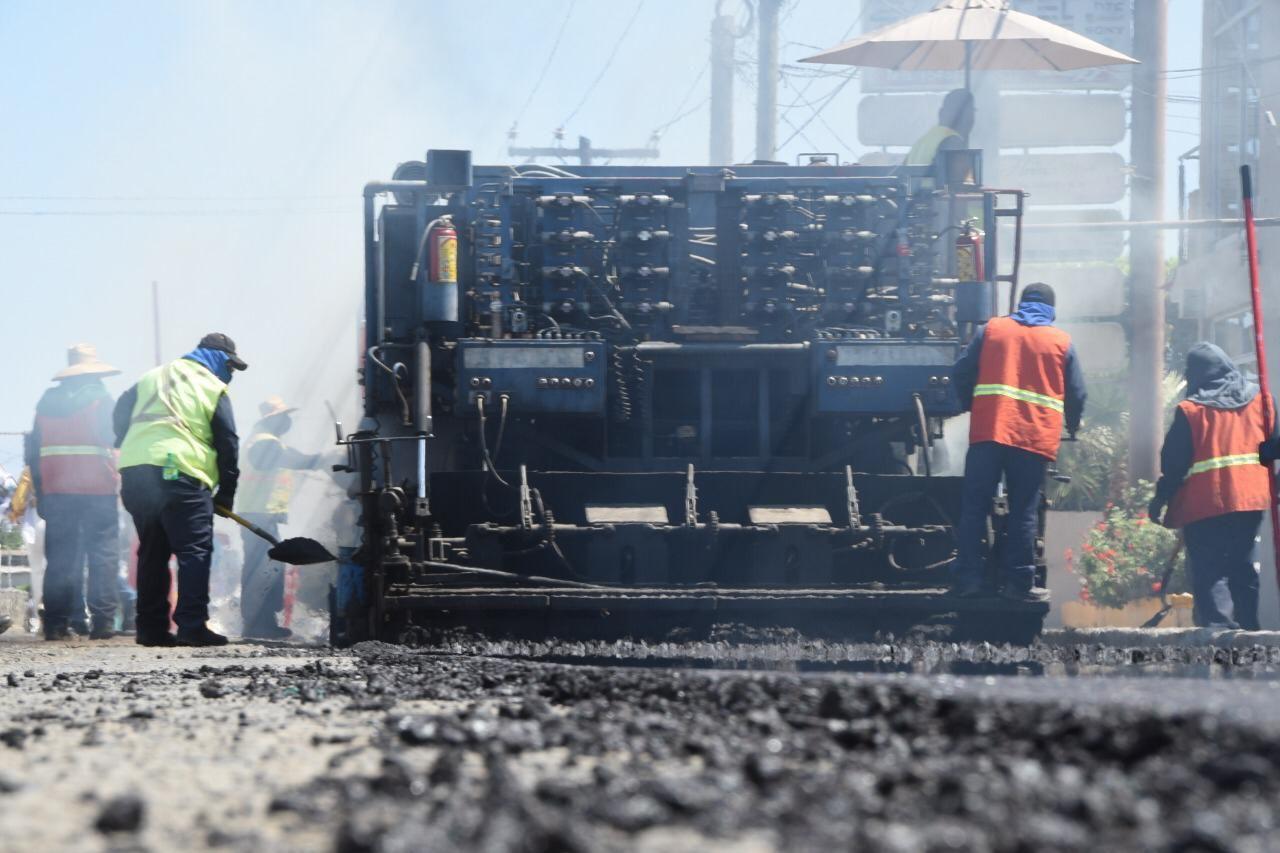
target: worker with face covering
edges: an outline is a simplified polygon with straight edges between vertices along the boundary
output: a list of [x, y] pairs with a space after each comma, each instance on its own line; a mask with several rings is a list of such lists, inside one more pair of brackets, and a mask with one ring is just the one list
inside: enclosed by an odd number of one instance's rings
[[904, 162], [908, 166], [931, 166], [940, 151], [967, 149], [969, 135], [973, 128], [976, 115], [973, 95], [969, 90], [957, 89], [947, 94], [939, 111], [938, 124], [925, 133], [910, 150]]
[[1083, 374], [1069, 335], [1055, 326], [1055, 293], [1049, 285], [1037, 282], [1024, 287], [1019, 306], [1011, 316], [992, 318], [971, 342], [953, 369], [953, 384], [964, 406], [971, 411], [970, 444], [966, 457], [961, 513], [957, 528], [957, 556], [952, 570], [953, 594], [962, 597], [981, 597], [994, 593], [984, 570], [984, 546], [993, 502], [1002, 478], [1006, 484], [1008, 511], [999, 594], [1014, 601], [1041, 602], [1049, 597], [1046, 589], [1038, 585], [1035, 548], [1042, 490], [1048, 464], [1056, 458], [1064, 428], [1073, 438], [1079, 427], [1086, 398]]
[[[287, 522], [289, 504], [293, 491], [292, 471], [314, 469], [320, 464], [321, 456], [301, 453], [285, 444], [281, 438], [291, 429], [293, 408], [288, 407], [280, 397], [273, 396], [259, 406], [260, 418], [244, 448], [245, 469], [241, 478], [240, 505], [244, 517], [278, 538], [279, 526]], [[244, 637], [263, 639], [285, 639], [292, 635], [289, 629], [278, 624], [276, 615], [284, 606], [285, 567], [269, 558], [269, 544], [245, 529], [242, 536], [244, 555], [241, 588], [242, 633]]]
[[[114, 413], [115, 433], [120, 450], [121, 496], [138, 533], [136, 642], [145, 646], [225, 646], [228, 638], [207, 628], [214, 507], [232, 511], [239, 476], [237, 435], [227, 389], [235, 371], [249, 367], [237, 354], [234, 342], [222, 333], [207, 334], [188, 355], [148, 371], [117, 403]], [[172, 616], [178, 633], [169, 634], [170, 556], [176, 556], [178, 564], [178, 600]]]
[[[1260, 446], [1266, 437], [1266, 414], [1259, 386], [1244, 375], [1220, 347], [1204, 341], [1193, 346], [1186, 357], [1186, 398], [1178, 404], [1161, 452], [1161, 475], [1148, 509], [1151, 519], [1168, 527], [1183, 529], [1194, 598], [1193, 621], [1203, 627], [1258, 629], [1259, 576], [1256, 545], [1263, 512], [1269, 507], [1269, 470], [1260, 464]], [[1223, 613], [1212, 591], [1224, 579], [1230, 592], [1233, 615]]]

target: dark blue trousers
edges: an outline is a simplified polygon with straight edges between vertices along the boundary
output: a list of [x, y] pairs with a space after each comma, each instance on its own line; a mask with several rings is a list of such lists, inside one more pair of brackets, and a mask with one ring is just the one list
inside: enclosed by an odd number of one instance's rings
[[133, 518], [139, 541], [137, 580], [137, 632], [140, 637], [167, 633], [169, 621], [170, 556], [176, 556], [178, 564], [178, 597], [173, 619], [180, 629], [200, 629], [208, 620], [209, 584], [213, 542], [213, 508], [211, 492], [199, 482], [184, 475], [175, 480], [165, 480], [160, 466], [141, 465], [121, 469], [122, 501]]
[[88, 605], [94, 628], [113, 628], [117, 606], [117, 579], [119, 571], [118, 520], [116, 495], [43, 494], [40, 499], [40, 510], [45, 523], [45, 552], [47, 564], [43, 590], [44, 626], [47, 633], [66, 628], [69, 622], [83, 621], [85, 617], [85, 568], [88, 567]]
[[[241, 588], [241, 610], [245, 634], [259, 632], [277, 626], [276, 615], [284, 606], [285, 572], [284, 565], [269, 558], [270, 544], [249, 531], [242, 529], [242, 542], [244, 558]], [[245, 517], [278, 539], [279, 531], [278, 516], [270, 514], [246, 513]]]
[[[1259, 581], [1257, 539], [1263, 515], [1261, 510], [1229, 513], [1186, 524], [1184, 531], [1194, 603], [1193, 618], [1197, 626], [1229, 626], [1233, 622], [1247, 630], [1259, 630]], [[1233, 614], [1228, 616], [1222, 612], [1214, 595], [1214, 587], [1223, 580], [1230, 592]]]
[[993, 442], [981, 442], [970, 446], [967, 452], [962, 497], [962, 510], [957, 529], [957, 557], [953, 567], [953, 577], [958, 582], [984, 580], [984, 543], [986, 539], [988, 517], [1001, 479], [1005, 479], [1009, 511], [1007, 533], [1002, 555], [1002, 568], [1005, 583], [1025, 591], [1035, 584], [1034, 552], [1038, 512], [1048, 460], [1038, 454]]

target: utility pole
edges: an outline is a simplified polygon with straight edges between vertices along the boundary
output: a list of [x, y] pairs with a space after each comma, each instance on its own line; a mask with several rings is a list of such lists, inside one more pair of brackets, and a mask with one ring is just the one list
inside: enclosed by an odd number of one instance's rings
[[[1162, 437], [1165, 334], [1165, 307], [1164, 292], [1165, 266], [1163, 233], [1158, 229], [1132, 231], [1130, 238], [1130, 395], [1129, 476], [1132, 483], [1140, 480], [1155, 481], [1159, 472], [1158, 455]], [[1142, 63], [1134, 69], [1131, 144], [1131, 219], [1139, 222], [1163, 219], [1164, 200], [1166, 81], [1168, 0], [1136, 0], [1134, 9], [1135, 57]]]
[[155, 365], [160, 367], [161, 361], [161, 334], [159, 300], [158, 282], [153, 280], [151, 284], [152, 288], [153, 316], [153, 340]]
[[577, 157], [581, 166], [591, 166], [595, 159], [655, 159], [661, 155], [657, 148], [610, 149], [593, 147], [590, 138], [579, 136], [577, 148], [551, 147], [508, 147], [509, 156], [532, 157]]
[[756, 159], [773, 160], [776, 154], [778, 54], [779, 50], [778, 28], [779, 14], [783, 0], [759, 0], [758, 11], [758, 65]]
[[717, 3], [717, 13], [711, 24], [711, 71], [710, 132], [709, 164], [715, 166], [729, 165], [733, 160], [733, 106], [735, 63], [735, 23], [732, 15], [721, 14]]

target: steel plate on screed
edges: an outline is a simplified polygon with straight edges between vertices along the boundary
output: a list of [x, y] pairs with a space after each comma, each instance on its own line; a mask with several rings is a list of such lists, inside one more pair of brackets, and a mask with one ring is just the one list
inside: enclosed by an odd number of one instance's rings
[[585, 348], [580, 346], [518, 346], [504, 345], [499, 347], [481, 346], [466, 346], [463, 351], [463, 363], [466, 368], [475, 369], [562, 368], [581, 368], [585, 366]]

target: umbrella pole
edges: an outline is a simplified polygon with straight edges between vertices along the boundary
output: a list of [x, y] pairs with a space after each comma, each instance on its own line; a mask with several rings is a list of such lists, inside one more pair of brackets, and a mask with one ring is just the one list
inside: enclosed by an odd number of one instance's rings
[[[1270, 438], [1274, 430], [1274, 406], [1269, 384], [1265, 350], [1259, 269], [1253, 202], [1252, 184], [1250, 166], [1241, 166], [1243, 206], [1248, 254], [1257, 365], [1263, 400], [1266, 438]], [[1273, 464], [1267, 464], [1270, 493], [1270, 516], [1276, 561], [1275, 569], [1280, 580], [1280, 503], [1277, 499], [1277, 485]]]
[[966, 90], [971, 92], [971, 69], [972, 45], [972, 41], [965, 41], [965, 45], [964, 86]]

